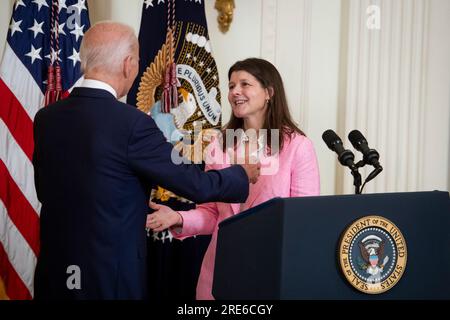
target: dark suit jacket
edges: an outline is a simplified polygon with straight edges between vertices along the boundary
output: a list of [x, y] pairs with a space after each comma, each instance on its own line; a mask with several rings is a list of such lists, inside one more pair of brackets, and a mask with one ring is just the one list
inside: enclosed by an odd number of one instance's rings
[[[157, 184], [197, 203], [216, 201], [233, 202], [244, 202], [248, 195], [248, 179], [242, 166], [235, 166], [226, 170], [203, 172], [195, 166], [174, 164], [171, 160], [172, 145], [167, 142], [151, 117], [133, 107], [117, 101], [108, 91], [86, 88], [75, 88], [68, 98], [40, 110], [34, 119], [34, 132], [35, 146], [33, 160], [37, 195], [42, 204], [40, 219], [41, 247], [35, 274], [35, 299], [142, 299], [146, 297], [146, 242], [145, 223], [151, 186]], [[78, 280], [82, 288], [77, 289]]]

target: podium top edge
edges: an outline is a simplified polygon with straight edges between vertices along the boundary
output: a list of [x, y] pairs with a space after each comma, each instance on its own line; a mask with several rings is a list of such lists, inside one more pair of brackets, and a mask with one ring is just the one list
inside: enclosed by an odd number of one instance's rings
[[246, 210], [228, 218], [219, 223], [219, 229], [224, 226], [230, 223], [244, 218], [264, 208], [278, 203], [282, 204], [286, 201], [289, 201], [301, 199], [311, 199], [315, 198], [319, 199], [324, 200], [331, 198], [352, 198], [350, 197], [365, 198], [363, 197], [371, 198], [382, 197], [387, 195], [401, 197], [408, 196], [408, 197], [416, 195], [416, 196], [437, 195], [444, 197], [446, 194], [449, 199], [449, 191], [444, 191], [435, 190], [433, 191], [401, 192], [377, 193], [361, 194], [357, 195], [353, 194], [337, 195], [323, 195], [315, 196], [293, 197], [276, 197], [266, 201], [256, 206], [250, 208]]

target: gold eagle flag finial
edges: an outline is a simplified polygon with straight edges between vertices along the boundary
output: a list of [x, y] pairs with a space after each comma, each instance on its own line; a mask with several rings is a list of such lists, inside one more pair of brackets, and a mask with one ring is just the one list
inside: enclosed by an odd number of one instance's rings
[[218, 18], [217, 18], [221, 32], [225, 33], [229, 30], [231, 23], [233, 19], [233, 13], [235, 6], [234, 0], [216, 0], [215, 5], [215, 9], [217, 9], [219, 13]]

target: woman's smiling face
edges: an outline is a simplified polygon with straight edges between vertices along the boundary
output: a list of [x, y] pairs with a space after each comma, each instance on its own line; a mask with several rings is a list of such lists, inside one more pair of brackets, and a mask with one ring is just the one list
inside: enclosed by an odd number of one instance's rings
[[230, 77], [228, 99], [232, 108], [233, 113], [235, 117], [245, 119], [252, 117], [264, 118], [267, 108], [267, 100], [270, 98], [268, 89], [262, 87], [261, 83], [252, 75], [245, 71], [233, 71]]

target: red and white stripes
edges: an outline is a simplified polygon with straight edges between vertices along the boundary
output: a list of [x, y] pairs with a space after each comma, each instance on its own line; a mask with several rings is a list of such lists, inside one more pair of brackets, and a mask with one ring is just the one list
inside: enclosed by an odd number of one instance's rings
[[30, 299], [33, 295], [34, 270], [39, 249], [39, 222], [40, 204], [37, 198], [34, 185], [34, 175], [32, 163], [33, 143], [33, 120], [36, 113], [43, 104], [44, 96], [37, 83], [7, 43], [0, 69], [0, 208], [0, 275], [6, 287], [6, 293], [10, 299]]

